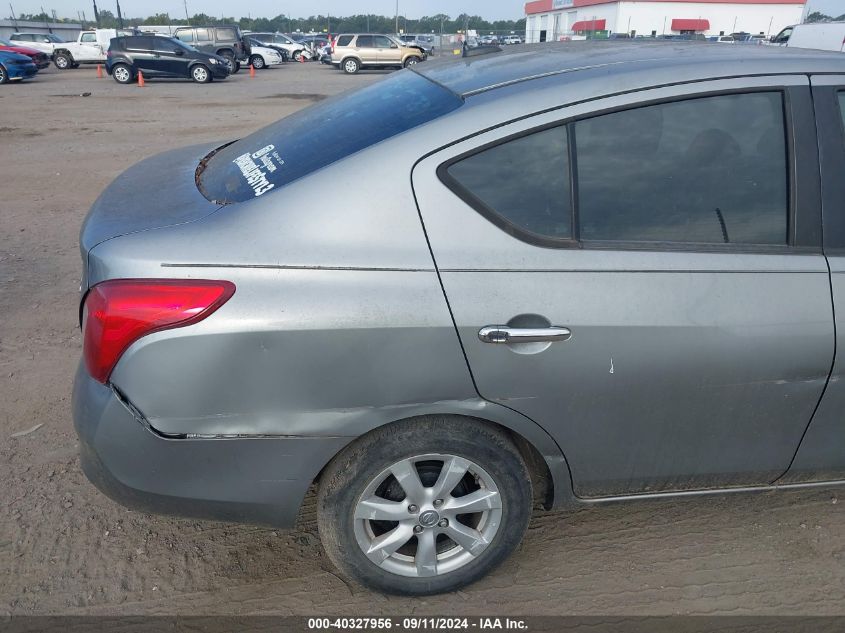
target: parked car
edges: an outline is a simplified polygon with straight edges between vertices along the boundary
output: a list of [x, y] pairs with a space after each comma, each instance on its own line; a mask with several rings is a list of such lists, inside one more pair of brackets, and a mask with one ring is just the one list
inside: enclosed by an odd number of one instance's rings
[[736, 41], [733, 36], [712, 36], [707, 38], [709, 42], [723, 43], [734, 44]]
[[246, 38], [250, 46], [251, 51], [249, 60], [249, 64], [253, 66], [256, 70], [265, 69], [269, 67], [283, 64], [287, 60], [284, 56], [287, 52], [274, 46], [266, 45], [248, 36]]
[[795, 25], [786, 27], [769, 40], [771, 44], [782, 46], [841, 52], [845, 52], [845, 22], [820, 22]]
[[54, 48], [65, 43], [63, 39], [52, 33], [45, 33], [19, 32], [11, 35], [8, 40], [24, 46], [38, 50], [46, 54], [52, 59]]
[[479, 44], [483, 46], [490, 46], [497, 45], [499, 42], [497, 35], [489, 34], [487, 35], [483, 35], [478, 38]]
[[224, 58], [229, 68], [229, 74], [238, 73], [242, 62], [247, 63], [250, 57], [249, 46], [245, 41], [239, 27], [230, 25], [222, 26], [186, 27], [177, 28], [174, 35], [177, 39], [200, 51], [216, 56]]
[[11, 81], [17, 81], [34, 76], [39, 71], [29, 56], [7, 51], [0, 50], [0, 84], [5, 84]]
[[20, 45], [4, 38], [0, 38], [0, 51], [10, 52], [20, 54], [29, 57], [39, 70], [46, 68], [50, 65], [50, 59], [48, 55], [38, 50]]
[[354, 74], [363, 68], [408, 67], [415, 65], [424, 59], [418, 48], [405, 47], [387, 35], [373, 34], [342, 34], [337, 37], [332, 54], [332, 64], [348, 74]]
[[517, 35], [508, 35], [503, 38], [502, 43], [506, 45], [513, 45], [522, 44], [522, 38]]
[[163, 36], [147, 35], [139, 36], [118, 37], [111, 40], [107, 55], [106, 70], [118, 83], [125, 84], [131, 83], [137, 79], [139, 71], [143, 73], [145, 78], [162, 77], [180, 77], [189, 78], [198, 83], [206, 83], [216, 79], [225, 79], [229, 74], [229, 60], [221, 56], [212, 55], [198, 50], [177, 39]]
[[81, 64], [98, 64], [106, 62], [106, 52], [109, 47], [109, 42], [116, 37], [136, 34], [135, 29], [95, 29], [80, 32], [75, 42], [58, 43], [54, 46], [53, 61], [56, 67], [61, 70], [76, 68]]
[[273, 33], [257, 32], [255, 33], [249, 33], [249, 36], [263, 43], [281, 47], [287, 50], [290, 58], [298, 62], [304, 57], [308, 57], [305, 45], [295, 41], [286, 35], [281, 33]]
[[534, 502], [569, 510], [608, 502], [841, 485], [845, 478], [843, 274], [845, 267], [845, 131], [845, 76], [841, 54], [758, 47], [586, 42], [579, 46], [548, 44], [541, 55], [501, 52], [401, 71], [372, 86], [314, 105], [233, 142], [225, 139], [150, 157], [122, 174], [95, 202], [81, 230], [83, 359], [74, 382], [73, 413], [85, 473], [103, 492], [130, 506], [155, 511], [291, 527], [307, 490], [318, 485], [317, 517], [325, 551], [344, 574], [382, 591], [419, 595], [454, 590], [486, 574], [513, 552], [525, 532]]
[[394, 36], [395, 39], [402, 43], [403, 46], [419, 49], [423, 54], [423, 58], [433, 54], [434, 46], [434, 38], [430, 36], [420, 35], [403, 34], [401, 35]]

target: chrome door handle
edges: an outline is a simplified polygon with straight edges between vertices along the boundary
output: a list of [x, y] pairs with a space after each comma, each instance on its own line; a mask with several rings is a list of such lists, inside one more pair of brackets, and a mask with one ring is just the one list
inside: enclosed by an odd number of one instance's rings
[[538, 328], [518, 328], [495, 325], [482, 327], [477, 334], [481, 342], [496, 344], [541, 342], [555, 342], [568, 340], [571, 336], [571, 332], [567, 327], [553, 326]]

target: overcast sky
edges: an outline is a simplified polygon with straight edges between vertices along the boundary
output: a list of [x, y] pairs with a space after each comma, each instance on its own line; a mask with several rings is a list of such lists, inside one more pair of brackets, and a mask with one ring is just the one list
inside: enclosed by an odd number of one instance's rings
[[[189, 14], [204, 13], [238, 18], [246, 15], [268, 17], [283, 14], [299, 17], [321, 14], [346, 15], [362, 13], [394, 15], [396, 8], [395, 0], [282, 0], [249, 0], [235, 3], [230, 0], [187, 0]], [[399, 14], [412, 18], [436, 14], [441, 12], [454, 17], [464, 12], [491, 20], [500, 19], [515, 19], [523, 17], [524, 1], [515, 0], [399, 0]], [[11, 0], [16, 13], [39, 13], [42, 5], [47, 12], [54, 10], [60, 16], [71, 17], [76, 16], [78, 11], [85, 11], [88, 18], [93, 18], [92, 0]], [[163, 12], [169, 13], [173, 16], [184, 16], [183, 0], [120, 0], [123, 15], [137, 17]], [[808, 0], [808, 11], [817, 10], [834, 16], [845, 13], [845, 0]], [[115, 12], [115, 0], [98, 0], [98, 7]], [[5, 2], [6, 7], [0, 10], [0, 14], [6, 14], [9, 5]]]

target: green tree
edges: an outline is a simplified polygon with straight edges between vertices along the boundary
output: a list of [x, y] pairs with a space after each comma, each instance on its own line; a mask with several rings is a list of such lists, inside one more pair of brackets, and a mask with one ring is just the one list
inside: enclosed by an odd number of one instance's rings
[[817, 11], [814, 11], [806, 16], [805, 22], [807, 23], [828, 22], [832, 20], [832, 17]]

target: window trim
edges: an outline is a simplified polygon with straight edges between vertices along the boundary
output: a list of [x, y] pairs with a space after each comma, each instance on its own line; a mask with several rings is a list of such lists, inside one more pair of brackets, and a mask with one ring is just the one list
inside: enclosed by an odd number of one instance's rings
[[[777, 254], [820, 252], [820, 245], [797, 245], [798, 228], [796, 224], [798, 204], [797, 191], [797, 169], [795, 149], [795, 127], [797, 123], [792, 95], [795, 90], [810, 90], [809, 86], [773, 85], [721, 89], [648, 99], [605, 108], [564, 118], [508, 135], [463, 152], [438, 165], [436, 172], [438, 179], [459, 198], [490, 222], [513, 237], [532, 245], [546, 248], [573, 249], [700, 252], [758, 253]], [[787, 196], [787, 238], [785, 244], [735, 244], [653, 241], [639, 241], [581, 240], [578, 202], [577, 155], [577, 139], [572, 128], [577, 122], [605, 115], [657, 105], [723, 96], [751, 94], [756, 93], [777, 93], [781, 95], [786, 156]], [[481, 200], [450, 175], [448, 170], [453, 164], [494, 147], [559, 126], [567, 126], [572, 238], [559, 238], [538, 234], [512, 222]]]

